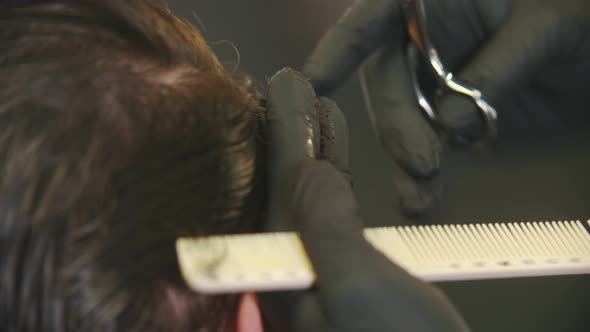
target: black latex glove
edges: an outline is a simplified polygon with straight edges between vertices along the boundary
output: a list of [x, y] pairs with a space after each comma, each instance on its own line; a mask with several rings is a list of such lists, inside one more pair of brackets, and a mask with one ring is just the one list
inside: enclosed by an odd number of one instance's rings
[[[526, 138], [542, 139], [555, 132], [567, 132], [582, 123], [587, 123], [590, 107], [587, 101], [588, 87], [590, 83], [590, 0], [425, 0], [430, 36], [444, 63], [462, 79], [478, 87], [486, 98], [498, 111], [499, 140]], [[303, 71], [311, 79], [318, 94], [326, 94], [335, 88], [367, 59], [364, 71], [366, 75], [375, 128], [386, 151], [393, 158], [393, 180], [400, 194], [402, 211], [409, 216], [430, 209], [441, 193], [439, 173], [443, 143], [418, 108], [404, 55], [408, 39], [400, 6], [401, 0], [361, 0], [349, 9], [341, 21], [327, 33], [309, 59]], [[482, 119], [472, 102], [459, 97], [445, 97], [439, 102], [438, 109], [443, 125], [466, 137], [479, 138], [483, 129]]]
[[268, 207], [265, 227], [266, 231], [294, 231], [294, 218], [290, 205], [292, 194], [289, 184], [292, 179], [291, 173], [298, 167], [300, 162], [305, 159], [321, 159], [329, 161], [343, 173], [348, 175], [348, 130], [345, 117], [333, 101], [326, 98], [317, 98], [311, 85], [300, 72], [287, 68], [274, 75], [270, 81], [267, 102], [267, 113], [268, 121], [266, 138], [268, 138]]
[[[293, 228], [299, 232], [317, 275], [317, 285], [309, 291], [259, 294], [264, 315], [271, 331], [299, 331], [303, 332], [336, 331], [403, 331], [422, 332], [469, 331], [462, 319], [443, 294], [434, 287], [413, 277], [379, 253], [362, 236], [363, 225], [347, 174], [347, 134], [346, 124], [336, 104], [325, 99], [319, 101], [309, 83], [299, 74], [291, 70], [283, 70], [273, 77], [270, 83], [268, 102], [270, 139], [269, 162], [271, 176], [270, 195], [273, 204], [284, 209], [282, 214], [272, 207], [271, 216], [287, 218], [282, 221], [269, 219], [269, 229]], [[337, 162], [338, 170], [330, 161], [311, 159], [306, 148], [310, 137], [308, 128], [318, 128], [308, 120], [317, 112], [318, 101], [321, 108], [331, 114], [333, 125], [323, 127], [334, 129], [333, 158]]]

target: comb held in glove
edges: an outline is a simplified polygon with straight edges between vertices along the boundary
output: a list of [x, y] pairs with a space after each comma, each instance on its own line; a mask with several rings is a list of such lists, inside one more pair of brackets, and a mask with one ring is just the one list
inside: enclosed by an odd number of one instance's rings
[[[580, 221], [557, 222], [418, 226], [371, 228], [365, 230], [365, 238], [388, 258], [422, 280], [434, 282], [443, 281], [506, 278], [578, 274], [590, 274], [590, 234]], [[297, 233], [265, 233], [261, 234], [217, 236], [198, 238], [179, 238], [176, 243], [177, 256], [184, 279], [193, 290], [203, 293], [228, 293], [250, 291], [292, 290], [310, 288], [316, 279], [312, 268]]]

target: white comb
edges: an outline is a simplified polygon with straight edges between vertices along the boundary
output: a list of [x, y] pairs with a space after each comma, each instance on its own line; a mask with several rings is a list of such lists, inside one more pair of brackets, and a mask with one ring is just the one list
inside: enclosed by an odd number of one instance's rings
[[[583, 274], [590, 274], [590, 235], [579, 221], [558, 222], [420, 226], [369, 228], [365, 230], [365, 236], [369, 242], [391, 260], [424, 281], [444, 281]], [[251, 291], [289, 290], [310, 288], [315, 279], [313, 269], [296, 233], [267, 233], [263, 234], [218, 236], [199, 238], [177, 238], [176, 249], [183, 278], [193, 290], [203, 293], [227, 293]]]

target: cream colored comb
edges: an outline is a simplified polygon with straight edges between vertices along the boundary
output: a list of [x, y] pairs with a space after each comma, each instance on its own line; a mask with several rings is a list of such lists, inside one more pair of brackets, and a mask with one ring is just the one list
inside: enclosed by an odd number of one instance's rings
[[[563, 222], [487, 224], [369, 228], [364, 231], [366, 239], [391, 260], [404, 268], [413, 275], [426, 281], [445, 281], [579, 274], [590, 274], [590, 234], [579, 221]], [[288, 290], [309, 288], [315, 280], [315, 275], [298, 236], [294, 233], [268, 233], [264, 234], [219, 236], [200, 238], [179, 238], [175, 244], [182, 274], [191, 288], [201, 293], [226, 293], [250, 291]]]

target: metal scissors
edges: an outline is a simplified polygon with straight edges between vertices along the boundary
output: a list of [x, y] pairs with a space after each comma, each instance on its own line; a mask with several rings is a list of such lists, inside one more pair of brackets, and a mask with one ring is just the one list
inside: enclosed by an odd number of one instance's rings
[[[430, 39], [428, 33], [428, 24], [424, 2], [423, 0], [402, 0], [402, 8], [411, 42], [409, 43], [407, 51], [407, 56], [412, 76], [413, 86], [419, 104], [431, 122], [438, 127], [448, 131], [440, 122], [436, 111], [432, 103], [424, 94], [418, 79], [418, 67], [420, 63], [420, 56], [424, 57], [431, 70], [436, 78], [437, 84], [440, 92], [445, 93], [455, 93], [466, 97], [472, 99], [480, 113], [485, 124], [485, 132], [482, 138], [482, 142], [488, 142], [494, 139], [497, 134], [497, 113], [494, 107], [487, 102], [482, 95], [481, 91], [472, 85], [457, 78], [453, 73], [446, 69], [441, 59], [437, 50]], [[454, 136], [460, 138], [460, 134]]]

